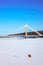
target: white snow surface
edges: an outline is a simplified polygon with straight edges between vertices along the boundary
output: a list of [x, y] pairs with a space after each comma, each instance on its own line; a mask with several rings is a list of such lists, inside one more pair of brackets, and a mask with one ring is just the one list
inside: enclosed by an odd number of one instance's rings
[[[12, 38], [14, 39], [10, 38], [8, 39], [0, 39], [0, 65], [43, 65], [43, 38], [39, 38], [31, 39], [33, 38], [27, 39], [16, 39]], [[31, 54], [31, 58], [28, 57], [28, 54]]]

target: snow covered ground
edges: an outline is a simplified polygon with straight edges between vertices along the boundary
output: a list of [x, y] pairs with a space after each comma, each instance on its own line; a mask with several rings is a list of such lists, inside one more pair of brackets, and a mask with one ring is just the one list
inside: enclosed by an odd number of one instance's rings
[[[16, 39], [12, 38], [14, 39], [8, 38], [10, 39], [0, 39], [0, 65], [43, 65], [43, 38], [39, 38], [31, 39], [33, 38], [29, 39]], [[28, 54], [31, 54], [32, 57], [30, 58], [29, 59]]]

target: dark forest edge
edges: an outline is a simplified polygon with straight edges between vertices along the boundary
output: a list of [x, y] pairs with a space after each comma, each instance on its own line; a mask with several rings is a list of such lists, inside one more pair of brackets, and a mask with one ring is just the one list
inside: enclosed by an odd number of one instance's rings
[[[0, 38], [12, 38], [17, 37], [26, 38], [25, 33], [24, 31], [23, 33], [13, 34], [9, 34], [5, 36], [1, 36], [0, 34]], [[38, 31], [41, 35], [42, 33], [42, 36], [39, 36], [37, 33], [33, 32], [27, 32], [27, 36], [28, 34], [27, 38], [43, 38], [43, 32], [43, 31]]]

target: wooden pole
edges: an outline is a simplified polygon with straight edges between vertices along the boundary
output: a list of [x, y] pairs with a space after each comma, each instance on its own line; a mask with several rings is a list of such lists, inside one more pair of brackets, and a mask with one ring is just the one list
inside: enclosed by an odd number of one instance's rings
[[28, 29], [28, 25], [26, 23], [25, 28], [25, 32], [26, 40], [28, 38], [28, 34], [27, 33]]

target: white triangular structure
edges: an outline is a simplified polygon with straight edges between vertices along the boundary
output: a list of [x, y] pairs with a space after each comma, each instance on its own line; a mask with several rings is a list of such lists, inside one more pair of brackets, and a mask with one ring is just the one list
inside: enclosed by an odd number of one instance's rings
[[37, 31], [35, 30], [31, 27], [26, 24], [25, 24], [24, 28], [25, 26], [26, 37], [27, 39], [27, 30], [29, 29], [35, 32], [40, 36], [42, 36], [42, 34], [41, 34]]
[[41, 34], [37, 31], [32, 28], [33, 27], [28, 26], [28, 24], [24, 24], [26, 25], [20, 27], [15, 30], [16, 32], [21, 30], [24, 29], [25, 29], [25, 34], [27, 39], [28, 34], [27, 36], [28, 29], [29, 29], [35, 32], [40, 36], [42, 36], [42, 34]]

